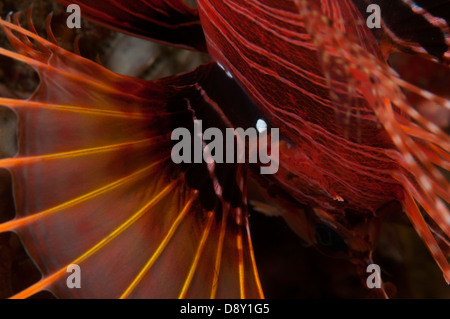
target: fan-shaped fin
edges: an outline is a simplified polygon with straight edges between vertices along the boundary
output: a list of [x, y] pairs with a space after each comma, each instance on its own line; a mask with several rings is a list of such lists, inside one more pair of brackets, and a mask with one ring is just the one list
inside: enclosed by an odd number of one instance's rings
[[[185, 173], [170, 160], [171, 145], [170, 134], [176, 119], [188, 122], [193, 120], [191, 110], [186, 109], [187, 103], [194, 108], [201, 107], [205, 123], [220, 110], [216, 102], [207, 97], [205, 91], [191, 90], [193, 79], [200, 74], [207, 83], [209, 77], [219, 76], [208, 65], [182, 77], [175, 77], [156, 82], [149, 82], [117, 75], [90, 61], [68, 52], [28, 31], [1, 19], [1, 26], [10, 33], [10, 38], [21, 51], [16, 53], [0, 48], [0, 54], [22, 61], [34, 67], [40, 75], [41, 85], [29, 100], [0, 99], [0, 104], [10, 107], [18, 114], [19, 151], [16, 157], [1, 160], [0, 165], [12, 172], [16, 207], [16, 218], [0, 225], [0, 231], [15, 231], [44, 275], [40, 281], [14, 296], [22, 299], [42, 290], [50, 290], [60, 297], [122, 298], [227, 297], [263, 297], [252, 250], [247, 215], [242, 169], [233, 169], [217, 180], [214, 171], [199, 172], [189, 177], [190, 168]], [[225, 199], [219, 192], [215, 195], [218, 200], [209, 210], [204, 207], [210, 204], [209, 185], [213, 179], [227, 188], [241, 187]], [[67, 285], [67, 266], [78, 263], [81, 270], [81, 289], [70, 289]], [[196, 189], [191, 186], [193, 179], [197, 179]], [[24, 38], [34, 39], [35, 46]], [[222, 105], [229, 108], [235, 105]]]

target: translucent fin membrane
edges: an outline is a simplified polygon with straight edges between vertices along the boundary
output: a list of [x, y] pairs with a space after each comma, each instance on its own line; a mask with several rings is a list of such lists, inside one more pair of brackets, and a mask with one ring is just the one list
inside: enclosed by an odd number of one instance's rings
[[[16, 157], [0, 160], [0, 167], [8, 169], [12, 174], [17, 217], [0, 225], [0, 232], [13, 231], [18, 234], [43, 275], [41, 280], [13, 297], [26, 298], [42, 290], [49, 290], [61, 297], [100, 298], [158, 298], [195, 297], [258, 298], [263, 296], [255, 264], [248, 226], [246, 201], [240, 198], [242, 205], [232, 206], [221, 197], [218, 205], [212, 210], [205, 209], [199, 199], [200, 192], [187, 185], [185, 174], [170, 161], [172, 118], [176, 115], [193, 116], [188, 112], [170, 110], [168, 104], [185, 104], [189, 96], [181, 97], [174, 85], [183, 86], [176, 77], [161, 84], [144, 81], [115, 74], [91, 61], [69, 52], [29, 31], [1, 19], [0, 23], [17, 52], [0, 48], [0, 54], [26, 63], [36, 69], [41, 79], [40, 86], [29, 100], [0, 98], [0, 104], [10, 108], [18, 114], [19, 151]], [[81, 266], [81, 289], [69, 289], [66, 284], [67, 268], [71, 263]], [[242, 169], [228, 178], [237, 180], [244, 189]], [[206, 102], [193, 99], [205, 107], [212, 107]]]

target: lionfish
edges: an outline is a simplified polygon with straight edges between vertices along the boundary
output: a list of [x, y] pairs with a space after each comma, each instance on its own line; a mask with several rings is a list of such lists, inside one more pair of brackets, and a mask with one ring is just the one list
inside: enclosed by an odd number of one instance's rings
[[[101, 65], [59, 47], [49, 26], [47, 40], [38, 35], [30, 20], [26, 30], [13, 15], [0, 23], [15, 51], [0, 48], [1, 55], [26, 63], [39, 73], [40, 85], [29, 99], [0, 98], [0, 104], [11, 108], [18, 116], [18, 155], [0, 160], [0, 165], [12, 174], [16, 217], [0, 225], [0, 232], [15, 231], [43, 275], [39, 281], [12, 297], [25, 298], [45, 289], [59, 297], [148, 298], [264, 298], [250, 235], [249, 205], [260, 211], [280, 214], [304, 241], [320, 247], [319, 233], [324, 231], [339, 237], [347, 255], [361, 270], [372, 263], [373, 245], [388, 204], [397, 201], [428, 248], [446, 279], [450, 283], [448, 256], [450, 252], [450, 187], [445, 175], [450, 166], [450, 141], [444, 127], [436, 122], [450, 111], [448, 90], [439, 91], [408, 76], [411, 66], [425, 65], [422, 76], [430, 78], [437, 69], [448, 73], [450, 1], [396, 0], [197, 0], [197, 9], [180, 0], [96, 0], [58, 0], [62, 5], [79, 4], [84, 18], [125, 33], [176, 47], [210, 53], [211, 62], [185, 73], [151, 81], [115, 74]], [[202, 120], [204, 126], [217, 128], [254, 127], [260, 118], [271, 128], [280, 128], [280, 140], [271, 149], [279, 149], [279, 171], [273, 175], [259, 175], [260, 163], [218, 163], [174, 164], [171, 160], [171, 133], [175, 127], [193, 128], [194, 120]], [[70, 289], [66, 286], [67, 267], [74, 263], [82, 268], [82, 288]], [[377, 3], [381, 9], [381, 28], [369, 29], [366, 23], [368, 5]], [[250, 202], [246, 193], [253, 182], [266, 200]], [[426, 116], [429, 109], [439, 110], [434, 116]]]

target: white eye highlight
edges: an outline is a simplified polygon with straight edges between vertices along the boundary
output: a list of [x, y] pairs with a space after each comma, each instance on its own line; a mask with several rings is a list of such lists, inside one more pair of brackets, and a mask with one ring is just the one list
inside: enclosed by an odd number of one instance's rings
[[264, 120], [260, 119], [258, 119], [256, 125], [256, 127], [259, 133], [262, 133], [266, 131], [267, 129], [267, 124]]

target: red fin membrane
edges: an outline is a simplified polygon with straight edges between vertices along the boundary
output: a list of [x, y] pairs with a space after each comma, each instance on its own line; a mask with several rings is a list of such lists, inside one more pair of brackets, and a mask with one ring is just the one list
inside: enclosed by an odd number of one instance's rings
[[[12, 172], [16, 205], [16, 218], [0, 225], [0, 231], [15, 231], [43, 274], [42, 280], [13, 297], [24, 298], [42, 290], [50, 290], [59, 297], [106, 298], [247, 297], [254, 298], [263, 297], [255, 264], [249, 233], [245, 198], [240, 198], [240, 205], [233, 206], [217, 194], [218, 202], [212, 209], [205, 209], [201, 197], [203, 185], [198, 190], [188, 186], [186, 176], [170, 159], [171, 145], [171, 118], [178, 115], [191, 116], [189, 112], [167, 108], [169, 103], [186, 103], [178, 89], [169, 85], [170, 79], [164, 83], [148, 82], [115, 74], [92, 62], [69, 52], [16, 25], [0, 20], [1, 24], [20, 54], [0, 48], [0, 54], [25, 62], [37, 70], [41, 79], [41, 85], [29, 100], [0, 99], [0, 104], [10, 107], [19, 115], [19, 151], [16, 157], [0, 160], [0, 165]], [[66, 284], [67, 268], [71, 263], [81, 266], [81, 289], [69, 289]], [[238, 182], [244, 180], [240, 169], [231, 178]], [[182, 86], [175, 77], [173, 84]]]

